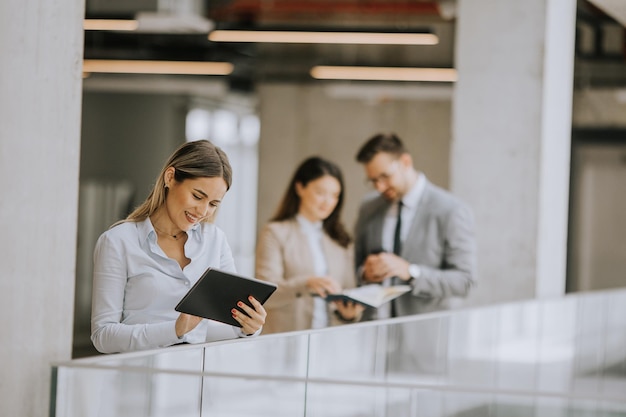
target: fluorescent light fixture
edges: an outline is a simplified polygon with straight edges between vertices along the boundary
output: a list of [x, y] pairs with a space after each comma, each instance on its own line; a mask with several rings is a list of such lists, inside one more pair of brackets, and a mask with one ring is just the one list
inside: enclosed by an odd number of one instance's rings
[[450, 68], [416, 68], [394, 67], [376, 67], [354, 66], [316, 66], [311, 69], [310, 73], [313, 78], [320, 79], [353, 80], [402, 81], [446, 82], [455, 82], [457, 79], [457, 73], [456, 69]]
[[232, 73], [234, 67], [232, 63], [222, 62], [173, 61], [126, 60], [107, 60], [85, 59], [83, 63], [83, 72], [88, 73], [125, 73], [148, 74], [165, 74], [188, 75], [227, 75]]
[[128, 31], [135, 31], [138, 27], [138, 20], [106, 19], [84, 19], [83, 26], [84, 30]]
[[339, 81], [336, 83], [331, 83], [322, 87], [324, 92], [331, 98], [340, 99], [355, 99], [366, 100], [372, 102], [379, 102], [383, 100], [417, 100], [440, 101], [451, 101], [453, 93], [453, 85], [448, 83], [413, 84], [409, 85], [396, 83], [373, 82], [365, 85]]
[[393, 45], [433, 45], [437, 44], [439, 40], [436, 35], [428, 33], [388, 33], [366, 32], [315, 32], [293, 31], [277, 31], [261, 30], [257, 31], [235, 30], [216, 30], [208, 34], [208, 40], [216, 42], [232, 42], [281, 43], [307, 43], [330, 44], [370, 44]]
[[189, 95], [195, 97], [213, 99], [222, 97], [227, 93], [229, 88], [227, 81], [220, 77], [186, 77], [170, 76], [164, 77], [157, 82], [151, 77], [136, 76], [135, 74], [118, 74], [114, 77], [105, 77], [91, 76], [83, 80], [83, 90], [97, 92], [111, 92], [155, 94], [178, 94]]

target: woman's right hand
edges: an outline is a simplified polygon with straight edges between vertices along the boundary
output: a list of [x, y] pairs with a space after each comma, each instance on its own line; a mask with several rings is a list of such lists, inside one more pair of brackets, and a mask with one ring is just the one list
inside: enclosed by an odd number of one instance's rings
[[176, 321], [175, 328], [177, 337], [180, 338], [185, 334], [189, 332], [195, 328], [202, 320], [202, 318], [197, 316], [190, 315], [185, 313], [181, 313]]
[[325, 298], [329, 294], [337, 293], [341, 292], [341, 287], [332, 278], [328, 277], [310, 277], [307, 281], [306, 285], [310, 292], [315, 293]]
[[336, 310], [339, 314], [341, 318], [347, 321], [352, 321], [360, 317], [363, 312], [365, 308], [362, 304], [354, 302], [346, 301], [337, 301], [333, 304], [335, 304]]

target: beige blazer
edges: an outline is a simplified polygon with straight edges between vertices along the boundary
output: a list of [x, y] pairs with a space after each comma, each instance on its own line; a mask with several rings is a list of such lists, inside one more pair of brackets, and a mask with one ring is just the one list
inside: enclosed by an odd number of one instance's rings
[[[255, 275], [258, 279], [270, 281], [278, 285], [277, 290], [265, 304], [267, 314], [262, 334], [310, 329], [314, 310], [314, 299], [306, 287], [306, 280], [316, 274], [307, 238], [296, 219], [268, 223], [260, 232], [256, 248]], [[351, 246], [345, 248], [341, 246], [324, 233], [322, 243], [322, 247], [325, 254], [330, 276], [336, 280], [342, 288], [353, 288], [356, 284], [353, 263], [353, 250]], [[332, 310], [332, 303], [329, 303], [330, 325], [342, 324]]]

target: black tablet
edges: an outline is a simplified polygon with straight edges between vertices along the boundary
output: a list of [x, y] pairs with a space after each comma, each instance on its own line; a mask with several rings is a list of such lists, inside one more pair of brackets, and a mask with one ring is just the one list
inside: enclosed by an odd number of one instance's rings
[[176, 311], [218, 321], [235, 326], [242, 327], [232, 316], [231, 309], [235, 308], [244, 311], [236, 306], [237, 302], [241, 301], [251, 306], [248, 296], [252, 296], [263, 305], [277, 288], [276, 284], [219, 270], [209, 267], [181, 300], [175, 308]]

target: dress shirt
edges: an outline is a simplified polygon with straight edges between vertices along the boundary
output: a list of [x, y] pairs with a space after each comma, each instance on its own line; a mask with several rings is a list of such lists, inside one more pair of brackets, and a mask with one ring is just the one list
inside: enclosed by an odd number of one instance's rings
[[[298, 214], [296, 218], [303, 232], [306, 236], [310, 247], [314, 268], [314, 272], [316, 276], [326, 276], [328, 273], [327, 263], [322, 246], [322, 235], [323, 237], [322, 221], [312, 222]], [[328, 314], [326, 301], [320, 297], [314, 297], [314, 308], [311, 329], [328, 327]]]
[[[417, 180], [413, 186], [401, 199], [403, 206], [401, 214], [402, 220], [400, 234], [401, 242], [404, 243], [414, 217], [417, 211], [417, 207], [426, 183], [426, 179], [423, 173], [418, 173]], [[391, 204], [384, 219], [382, 241], [383, 249], [387, 252], [393, 253], [395, 227], [397, 222], [398, 202]], [[378, 308], [378, 318], [387, 318], [391, 317], [390, 302]], [[383, 282], [384, 287], [391, 285], [391, 279], [388, 279]]]
[[192, 261], [182, 270], [177, 261], [168, 257], [157, 243], [157, 236], [150, 219], [137, 222], [124, 222], [104, 232], [98, 239], [94, 252], [93, 300], [92, 311], [92, 341], [99, 352], [110, 353], [158, 348], [183, 342], [195, 343], [234, 338], [244, 336], [241, 328], [206, 319], [180, 339], [176, 336], [175, 322], [180, 313], [173, 309], [176, 305], [209, 266], [231, 272], [236, 272], [231, 250], [224, 234], [216, 225], [208, 223], [197, 224], [187, 232], [188, 236], [184, 246], [185, 255]]

